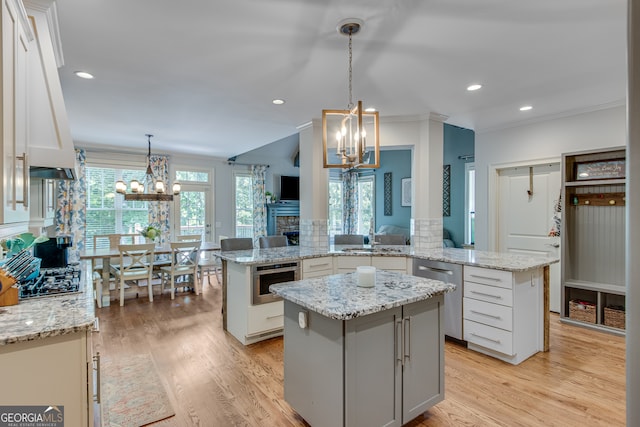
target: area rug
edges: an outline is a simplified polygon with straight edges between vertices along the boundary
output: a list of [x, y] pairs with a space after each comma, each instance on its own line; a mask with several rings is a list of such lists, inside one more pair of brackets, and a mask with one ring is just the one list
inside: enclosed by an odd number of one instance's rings
[[102, 401], [103, 427], [138, 427], [148, 425], [175, 415], [163, 385], [157, 373], [152, 359], [149, 354], [139, 354], [139, 355], [120, 357], [116, 359], [103, 358], [101, 365]]

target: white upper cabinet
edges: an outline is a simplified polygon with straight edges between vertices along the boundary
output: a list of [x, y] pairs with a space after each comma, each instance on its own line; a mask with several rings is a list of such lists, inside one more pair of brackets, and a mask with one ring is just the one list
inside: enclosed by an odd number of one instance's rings
[[29, 55], [32, 44], [33, 36], [24, 8], [19, 0], [3, 0], [1, 12], [2, 16], [2, 67], [2, 113], [1, 117], [3, 157], [0, 162], [3, 180], [1, 200], [3, 204], [0, 214], [0, 234], [26, 231], [26, 226], [29, 219], [29, 160], [27, 143], [29, 134], [28, 113]]

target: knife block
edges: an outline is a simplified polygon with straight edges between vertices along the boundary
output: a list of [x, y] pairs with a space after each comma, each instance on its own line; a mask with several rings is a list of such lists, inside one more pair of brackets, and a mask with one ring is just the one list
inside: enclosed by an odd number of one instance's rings
[[7, 306], [15, 305], [18, 304], [18, 295], [19, 293], [18, 288], [14, 287], [10, 288], [0, 296], [0, 307]]

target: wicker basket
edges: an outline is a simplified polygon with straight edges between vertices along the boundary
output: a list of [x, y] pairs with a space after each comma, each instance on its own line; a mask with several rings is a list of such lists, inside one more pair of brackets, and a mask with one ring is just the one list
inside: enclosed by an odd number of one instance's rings
[[569, 318], [575, 320], [591, 323], [596, 323], [596, 305], [592, 303], [582, 301], [572, 300], [569, 303]]
[[604, 307], [604, 325], [612, 327], [621, 329], [625, 329], [625, 310], [621, 307]]

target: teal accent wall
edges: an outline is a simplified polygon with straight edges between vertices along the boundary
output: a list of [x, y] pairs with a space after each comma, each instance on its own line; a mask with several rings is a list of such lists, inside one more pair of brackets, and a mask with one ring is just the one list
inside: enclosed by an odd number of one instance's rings
[[474, 162], [473, 158], [466, 160], [460, 159], [459, 156], [463, 156], [474, 155], [475, 135], [473, 130], [463, 128], [448, 124], [444, 124], [443, 165], [451, 164], [450, 209], [451, 215], [447, 217], [443, 216], [443, 227], [448, 230], [457, 248], [460, 247], [464, 242], [465, 170], [465, 163]]
[[[412, 153], [410, 149], [404, 149], [400, 150], [380, 150], [380, 168], [375, 170], [375, 183], [376, 187], [375, 202], [375, 214], [376, 230], [382, 225], [393, 225], [408, 228], [410, 227], [411, 211], [411, 206], [405, 207], [401, 206], [401, 178], [411, 178], [411, 163]], [[384, 216], [384, 175], [387, 171], [392, 173], [392, 215], [388, 216]]]

